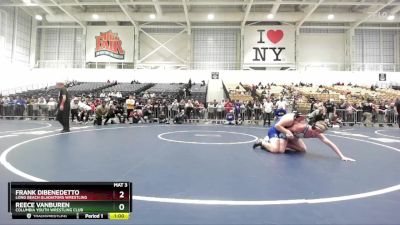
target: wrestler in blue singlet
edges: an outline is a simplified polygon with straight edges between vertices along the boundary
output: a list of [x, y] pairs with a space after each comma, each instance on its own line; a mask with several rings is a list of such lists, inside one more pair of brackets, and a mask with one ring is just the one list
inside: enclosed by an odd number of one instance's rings
[[275, 124], [276, 124], [280, 121], [281, 117], [279, 117], [275, 122], [268, 130], [268, 135], [269, 139], [274, 138], [279, 138], [286, 139], [286, 138], [285, 134], [282, 133], [275, 128]]

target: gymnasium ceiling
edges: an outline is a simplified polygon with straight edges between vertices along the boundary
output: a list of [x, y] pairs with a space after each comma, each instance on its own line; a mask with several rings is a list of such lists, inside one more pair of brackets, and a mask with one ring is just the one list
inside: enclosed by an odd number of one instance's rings
[[165, 26], [173, 24], [179, 24], [190, 28], [196, 26], [204, 25], [211, 26], [231, 26], [242, 27], [246, 24], [263, 23], [269, 23], [274, 24], [279, 23], [296, 25], [297, 27], [306, 26], [328, 26], [348, 28], [356, 28], [361, 26], [390, 27], [400, 29], [400, 0], [0, 0], [0, 8], [18, 7], [33, 16], [42, 15], [41, 25], [74, 25], [84, 26], [91, 24], [108, 24], [112, 25], [125, 24], [132, 24], [136, 26], [154, 24], [158, 26]]

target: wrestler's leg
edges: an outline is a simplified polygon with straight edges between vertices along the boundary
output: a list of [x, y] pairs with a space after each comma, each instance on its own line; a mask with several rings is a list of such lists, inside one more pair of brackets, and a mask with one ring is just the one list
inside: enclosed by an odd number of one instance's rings
[[288, 139], [287, 148], [292, 149], [299, 152], [306, 152], [307, 148], [307, 147], [303, 141], [302, 139], [298, 138], [294, 138], [294, 139], [289, 140]]

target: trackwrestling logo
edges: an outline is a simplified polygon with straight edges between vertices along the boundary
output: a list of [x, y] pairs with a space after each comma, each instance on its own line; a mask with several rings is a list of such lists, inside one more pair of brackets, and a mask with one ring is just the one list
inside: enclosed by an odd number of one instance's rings
[[120, 60], [124, 60], [125, 56], [125, 52], [123, 48], [122, 47], [122, 42], [119, 38], [117, 33], [114, 33], [110, 30], [104, 33], [102, 32], [101, 31], [99, 36], [95, 36], [96, 40], [96, 42], [95, 57], [104, 56], [102, 55], [107, 56]]

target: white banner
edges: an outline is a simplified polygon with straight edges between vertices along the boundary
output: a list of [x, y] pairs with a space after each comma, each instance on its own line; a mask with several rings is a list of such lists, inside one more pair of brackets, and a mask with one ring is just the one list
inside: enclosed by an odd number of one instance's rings
[[244, 64], [255, 64], [259, 66], [270, 64], [295, 64], [295, 28], [292, 26], [250, 26], [245, 28], [244, 39]]
[[86, 62], [134, 62], [134, 28], [126, 26], [87, 26], [86, 47]]

